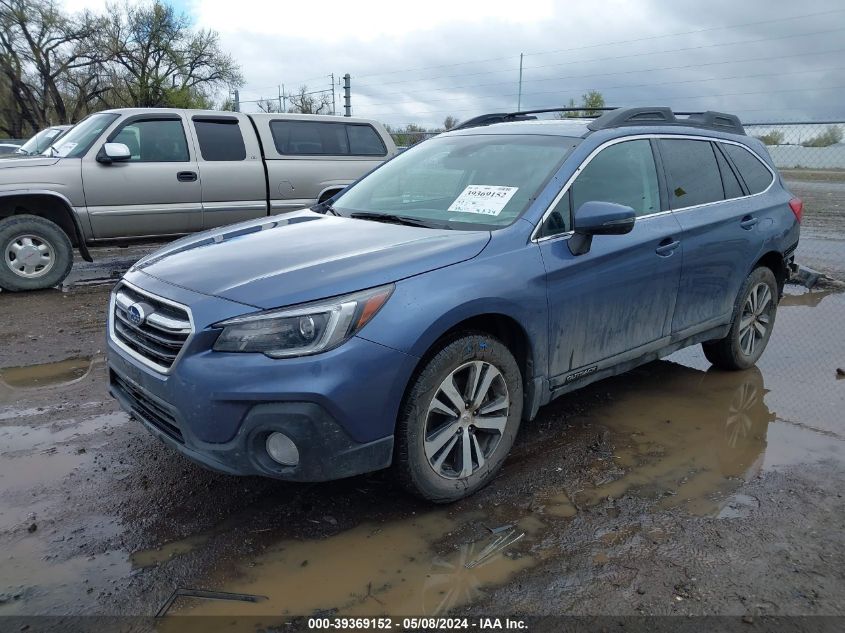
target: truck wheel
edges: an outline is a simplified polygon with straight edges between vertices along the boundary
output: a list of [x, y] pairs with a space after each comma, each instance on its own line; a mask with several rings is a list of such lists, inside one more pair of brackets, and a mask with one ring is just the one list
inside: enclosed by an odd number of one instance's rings
[[748, 277], [741, 288], [729, 333], [724, 339], [702, 343], [705, 356], [713, 365], [722, 369], [737, 370], [746, 369], [754, 365], [766, 347], [774, 326], [779, 293], [778, 285], [773, 272], [768, 267], [757, 267]]
[[407, 490], [427, 500], [442, 503], [451, 502], [471, 494], [487, 484], [501, 466], [510, 450], [521, 422], [523, 396], [521, 372], [512, 354], [504, 344], [489, 335], [479, 333], [466, 335], [447, 344], [430, 359], [412, 383], [397, 425], [394, 467], [400, 481]]
[[73, 259], [72, 245], [68, 237], [58, 225], [46, 219], [32, 215], [16, 215], [0, 221], [0, 287], [9, 291], [20, 291], [41, 289], [55, 286], [65, 279], [71, 270]]

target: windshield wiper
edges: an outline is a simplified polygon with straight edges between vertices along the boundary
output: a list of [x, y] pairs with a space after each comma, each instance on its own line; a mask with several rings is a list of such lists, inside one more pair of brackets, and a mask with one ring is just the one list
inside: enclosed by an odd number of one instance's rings
[[317, 213], [330, 214], [341, 217], [345, 217], [335, 209], [328, 199], [326, 201], [313, 205], [310, 210]]
[[350, 217], [356, 219], [360, 219], [418, 227], [437, 229], [452, 229], [448, 224], [432, 223], [424, 220], [392, 214], [388, 214], [363, 212], [350, 213]]

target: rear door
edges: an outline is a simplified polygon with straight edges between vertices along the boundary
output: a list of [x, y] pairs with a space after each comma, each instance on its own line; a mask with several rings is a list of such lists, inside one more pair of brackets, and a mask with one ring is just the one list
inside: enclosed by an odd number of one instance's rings
[[724, 322], [731, 314], [736, 296], [758, 250], [757, 224], [759, 220], [759, 211], [749, 200], [733, 165], [726, 158], [722, 148], [728, 145], [695, 138], [664, 138], [659, 141], [660, 152], [666, 173], [670, 205], [682, 228], [683, 254], [683, 267], [672, 329], [674, 333], [689, 335]]
[[133, 115], [120, 123], [104, 140], [129, 146], [131, 157], [129, 161], [104, 164], [97, 161], [96, 156], [102, 146], [102, 142], [82, 160], [82, 172], [85, 196], [93, 232], [95, 239], [182, 234], [201, 229], [201, 191], [196, 156], [186, 134], [183, 117], [177, 113]]
[[202, 189], [203, 228], [207, 229], [268, 215], [267, 185], [261, 153], [257, 138], [249, 120], [245, 115], [196, 114], [191, 117], [191, 125], [197, 141], [198, 164]]
[[[547, 285], [550, 321], [550, 373], [554, 387], [562, 386], [581, 376], [641, 354], [669, 334], [681, 269], [680, 227], [673, 215], [664, 210], [651, 142], [646, 138], [614, 143], [588, 158], [572, 184], [562, 193], [542, 227], [539, 243], [547, 273]], [[576, 256], [570, 252], [567, 239], [572, 227], [571, 214], [586, 201], [609, 201], [630, 206], [638, 213], [633, 230], [627, 235], [594, 236], [589, 253]]]

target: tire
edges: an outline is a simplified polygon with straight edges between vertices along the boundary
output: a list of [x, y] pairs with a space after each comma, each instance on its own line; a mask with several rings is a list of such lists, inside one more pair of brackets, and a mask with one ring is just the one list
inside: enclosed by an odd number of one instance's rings
[[708, 361], [718, 368], [730, 370], [743, 370], [754, 366], [766, 347], [774, 327], [779, 291], [777, 282], [773, 272], [768, 267], [757, 267], [746, 279], [738, 295], [731, 327], [728, 334], [724, 339], [702, 343], [702, 348]]
[[[432, 356], [412, 381], [401, 411], [397, 426], [394, 468], [400, 483], [411, 493], [433, 502], [448, 503], [470, 495], [486, 485], [500, 468], [511, 448], [520, 424], [523, 405], [522, 375], [514, 357], [504, 344], [492, 336], [482, 333], [468, 333], [447, 343]], [[464, 445], [470, 453], [467, 467], [464, 461]], [[475, 398], [468, 398], [473, 391]]]
[[[0, 221], [0, 287], [8, 291], [21, 291], [42, 289], [56, 286], [64, 280], [70, 272], [73, 262], [73, 249], [70, 239], [60, 227], [47, 219], [32, 215], [16, 215]], [[23, 256], [28, 258], [27, 264], [22, 263]]]

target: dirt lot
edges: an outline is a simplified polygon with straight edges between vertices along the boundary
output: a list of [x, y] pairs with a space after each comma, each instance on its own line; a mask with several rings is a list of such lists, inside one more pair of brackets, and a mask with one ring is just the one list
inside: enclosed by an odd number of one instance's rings
[[[109, 281], [150, 247], [102, 250], [95, 265], [78, 266], [67, 288], [0, 298], [0, 616], [95, 614], [153, 615], [176, 588], [193, 588], [257, 594], [268, 598], [255, 603], [179, 598], [170, 613], [261, 615], [253, 624], [287, 614], [608, 614], [845, 615], [845, 499], [845, 381], [837, 376], [837, 367], [845, 368], [845, 294], [832, 284], [812, 291], [789, 285], [770, 344], [757, 369], [739, 373], [713, 371], [697, 347], [559, 399], [523, 428], [513, 454], [494, 483], [478, 495], [447, 508], [433, 508], [398, 493], [385, 473], [321, 485], [293, 485], [253, 478], [238, 479], [206, 472], [168, 449], [119, 411], [107, 394], [103, 347]], [[799, 261], [845, 280], [845, 182], [789, 181], [807, 207]]]

